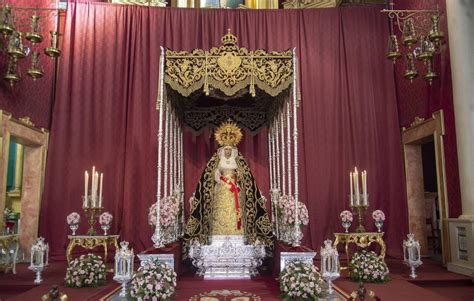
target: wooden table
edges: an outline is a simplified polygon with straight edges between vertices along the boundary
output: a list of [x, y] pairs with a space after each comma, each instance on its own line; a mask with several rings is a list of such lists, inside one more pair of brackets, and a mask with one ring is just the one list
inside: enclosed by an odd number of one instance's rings
[[118, 250], [118, 243], [119, 235], [112, 235], [102, 236], [98, 235], [94, 236], [86, 235], [69, 235], [69, 244], [67, 248], [67, 260], [69, 264], [72, 258], [72, 252], [75, 247], [79, 246], [90, 250], [100, 246], [104, 246], [104, 263], [106, 262], [108, 253], [108, 245], [113, 245]]
[[[364, 232], [360, 233], [334, 233], [335, 237], [334, 246], [337, 249], [338, 244], [345, 244], [345, 251], [347, 258], [348, 263], [350, 262], [349, 245], [354, 244], [361, 248], [367, 248], [374, 242], [380, 245], [380, 253], [379, 257], [383, 260], [385, 257], [386, 250], [386, 246], [383, 238], [384, 232]], [[344, 269], [348, 267], [342, 268], [340, 269]]]
[[[5, 259], [5, 261], [0, 263], [0, 267], [4, 269], [6, 274], [11, 267], [13, 274], [16, 274], [16, 264], [19, 248], [19, 234], [12, 234], [10, 235], [0, 235], [0, 251], [2, 255]], [[12, 246], [14, 246], [14, 251], [13, 255], [11, 255]]]

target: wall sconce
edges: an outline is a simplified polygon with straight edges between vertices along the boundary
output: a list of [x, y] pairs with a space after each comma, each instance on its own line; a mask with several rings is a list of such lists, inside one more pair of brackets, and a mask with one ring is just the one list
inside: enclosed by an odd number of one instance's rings
[[[57, 18], [59, 10], [55, 8], [19, 7], [11, 6], [0, 0], [0, 50], [6, 57], [7, 65], [7, 69], [3, 78], [12, 86], [23, 78], [18, 67], [18, 62], [26, 58], [30, 59], [30, 65], [26, 72], [33, 80], [41, 78], [44, 74], [40, 61], [41, 45], [44, 39], [41, 30], [41, 20], [49, 18]], [[44, 48], [44, 54], [54, 59], [59, 57], [61, 52], [58, 46], [58, 32], [54, 30], [50, 32], [50, 45]]]
[[332, 246], [332, 240], [324, 240], [324, 247], [322, 247], [320, 251], [321, 261], [321, 272], [322, 276], [328, 283], [328, 290], [330, 296], [333, 292], [332, 285], [332, 281], [340, 277], [340, 267], [337, 249]]
[[[380, 11], [387, 14], [390, 22], [390, 32], [386, 57], [392, 60], [394, 64], [400, 57], [405, 56], [406, 68], [403, 76], [412, 82], [418, 75], [415, 65], [415, 59], [424, 63], [426, 67], [426, 72], [422, 77], [430, 84], [438, 77], [437, 73], [433, 70], [433, 56], [440, 53], [441, 43], [444, 38], [444, 34], [439, 29], [439, 19], [440, 13], [438, 9], [434, 10], [397, 10], [393, 9], [393, 3], [389, 3], [390, 8]], [[400, 34], [402, 43], [405, 47], [403, 49], [404, 55], [399, 46], [397, 34], [394, 32], [397, 27]]]
[[48, 265], [48, 261], [49, 245], [45, 241], [43, 237], [38, 237], [36, 243], [32, 245], [31, 250], [31, 260], [30, 265], [28, 268], [36, 273], [36, 278], [34, 281], [35, 284], [40, 284], [42, 281], [41, 274], [44, 268]]
[[122, 289], [119, 295], [121, 297], [126, 297], [127, 293], [126, 288], [127, 288], [127, 284], [131, 279], [133, 275], [134, 267], [134, 254], [133, 249], [128, 248], [129, 243], [126, 241], [122, 241], [120, 244], [120, 249], [116, 251], [115, 258], [115, 275], [113, 279], [118, 282], [122, 284]]
[[415, 239], [415, 235], [411, 233], [409, 233], [408, 235], [407, 233], [408, 240], [404, 240], [403, 243], [404, 263], [410, 267], [411, 269], [410, 279], [415, 279], [417, 276], [415, 272], [416, 267], [420, 266], [423, 263], [420, 259], [420, 246], [419, 242]]

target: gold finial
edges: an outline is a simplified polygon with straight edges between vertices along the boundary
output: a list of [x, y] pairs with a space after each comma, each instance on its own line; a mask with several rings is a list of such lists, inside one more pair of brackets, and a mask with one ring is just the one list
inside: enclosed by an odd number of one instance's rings
[[231, 33], [231, 29], [229, 27], [227, 34], [222, 37], [221, 40], [222, 44], [225, 46], [232, 46], [236, 45], [238, 40], [236, 36]]
[[241, 140], [243, 136], [241, 129], [238, 127], [236, 123], [231, 121], [227, 121], [227, 122], [222, 123], [216, 131], [215, 134], [215, 138], [216, 140], [220, 146], [236, 146]]

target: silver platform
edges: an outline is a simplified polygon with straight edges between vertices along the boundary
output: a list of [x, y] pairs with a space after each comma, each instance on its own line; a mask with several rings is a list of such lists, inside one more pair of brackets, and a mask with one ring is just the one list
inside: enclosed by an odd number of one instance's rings
[[197, 274], [202, 276], [206, 279], [248, 279], [258, 274], [257, 268], [261, 265], [265, 256], [265, 250], [264, 245], [258, 243], [252, 244], [246, 244], [246, 238], [242, 235], [214, 235], [209, 238], [210, 245], [202, 245], [197, 242], [193, 243], [190, 247], [189, 255], [194, 266], [198, 268]]
[[316, 252], [281, 252], [280, 255], [280, 273], [285, 268], [286, 264], [292, 261], [300, 261], [308, 264], [313, 265], [313, 260], [316, 255]]
[[140, 266], [142, 267], [149, 261], [156, 261], [164, 263], [174, 270], [174, 255], [172, 254], [137, 254], [138, 257], [140, 261]]

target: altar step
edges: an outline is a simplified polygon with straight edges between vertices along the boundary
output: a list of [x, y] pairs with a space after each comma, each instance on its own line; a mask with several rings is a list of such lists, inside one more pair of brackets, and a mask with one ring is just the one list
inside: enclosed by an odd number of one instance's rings
[[246, 244], [244, 235], [216, 235], [209, 238], [210, 244], [208, 245], [193, 244], [190, 248], [189, 254], [194, 266], [198, 268], [198, 275], [204, 276], [204, 279], [248, 279], [258, 274], [257, 268], [262, 264], [265, 253], [264, 245], [254, 245]]

